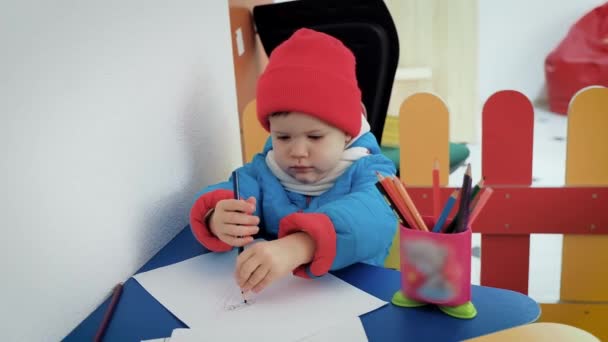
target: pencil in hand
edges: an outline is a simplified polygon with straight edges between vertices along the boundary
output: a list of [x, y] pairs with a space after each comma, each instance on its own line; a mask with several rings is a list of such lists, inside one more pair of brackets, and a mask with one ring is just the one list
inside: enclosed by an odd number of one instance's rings
[[[235, 200], [240, 200], [239, 185], [238, 178], [238, 174], [236, 170], [232, 172], [232, 181], [234, 197]], [[237, 249], [237, 255], [239, 255], [244, 251], [244, 247], [240, 245]], [[242, 299], [245, 304], [247, 303], [247, 300], [243, 291], [241, 290]]]
[[[236, 170], [232, 172], [232, 181], [234, 197], [235, 200], [240, 200], [238, 174]], [[237, 248], [239, 256], [242, 252], [243, 252], [244, 248], [241, 246]]]

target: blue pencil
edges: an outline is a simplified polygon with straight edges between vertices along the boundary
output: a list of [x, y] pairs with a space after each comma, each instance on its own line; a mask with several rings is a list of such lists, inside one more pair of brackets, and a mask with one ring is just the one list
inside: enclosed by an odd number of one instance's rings
[[435, 233], [441, 232], [441, 230], [455, 203], [456, 202], [459, 191], [459, 189], [455, 189], [452, 193], [446, 202], [442, 211], [439, 217], [432, 230]]

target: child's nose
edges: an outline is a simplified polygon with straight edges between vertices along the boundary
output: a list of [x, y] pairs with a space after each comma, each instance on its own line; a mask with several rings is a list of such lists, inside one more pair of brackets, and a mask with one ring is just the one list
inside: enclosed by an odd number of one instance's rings
[[305, 143], [303, 142], [294, 142], [291, 149], [291, 153], [292, 157], [297, 158], [301, 158], [306, 157], [308, 153], [308, 149]]

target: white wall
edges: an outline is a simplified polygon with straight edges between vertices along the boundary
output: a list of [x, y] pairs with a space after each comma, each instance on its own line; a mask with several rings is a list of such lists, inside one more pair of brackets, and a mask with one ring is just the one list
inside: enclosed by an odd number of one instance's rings
[[67, 334], [102, 301], [117, 282], [124, 281], [187, 224], [187, 216], [192, 195], [203, 185], [223, 179], [241, 159], [227, 1], [174, 1], [55, 1], [15, 0], [0, 3], [0, 228], [0, 261], [2, 277], [0, 288], [0, 339], [7, 341], [59, 340]]
[[479, 0], [479, 86], [481, 103], [485, 101], [488, 97], [498, 90], [513, 89], [520, 91], [533, 101], [545, 97], [544, 60], [563, 38], [574, 23], [584, 14], [605, 2], [605, 0], [569, 0], [554, 2], [543, 0]]

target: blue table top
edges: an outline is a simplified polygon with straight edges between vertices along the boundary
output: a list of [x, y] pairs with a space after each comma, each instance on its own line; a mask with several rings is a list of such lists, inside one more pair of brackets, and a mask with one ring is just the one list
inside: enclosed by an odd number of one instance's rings
[[[379, 309], [361, 316], [363, 326], [370, 341], [402, 341], [408, 339], [415, 341], [422, 340], [444, 341], [461, 340], [475, 337], [533, 322], [540, 316], [540, 306], [528, 296], [513, 291], [472, 285], [472, 300], [478, 312], [478, 316], [470, 320], [463, 320], [450, 317], [432, 305], [416, 308], [402, 308], [389, 304]], [[173, 329], [187, 327], [159, 303], [141, 286], [131, 277], [125, 282], [122, 295], [106, 332], [104, 341], [138, 341], [170, 336]], [[400, 288], [400, 272], [392, 270], [363, 264], [357, 264], [332, 273], [347, 282], [389, 303], [392, 296]], [[188, 226], [137, 272], [139, 273], [178, 262], [207, 252], [193, 237]], [[110, 301], [109, 297], [69, 334], [63, 341], [89, 341], [93, 339]]]

